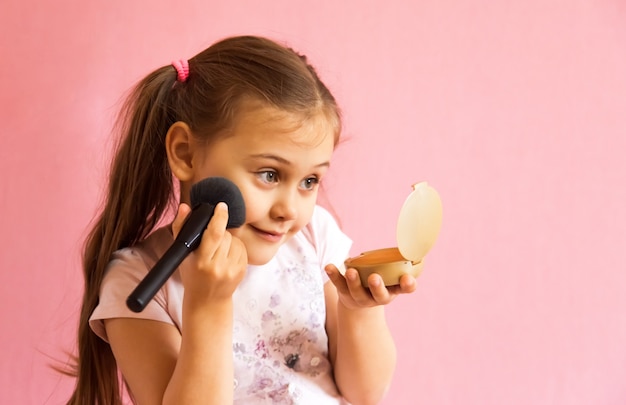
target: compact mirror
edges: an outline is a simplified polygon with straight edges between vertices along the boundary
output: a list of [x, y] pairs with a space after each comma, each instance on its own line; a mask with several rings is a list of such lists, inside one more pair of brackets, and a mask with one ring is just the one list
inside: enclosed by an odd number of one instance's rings
[[413, 189], [402, 206], [398, 220], [396, 236], [398, 247], [379, 249], [365, 252], [344, 262], [346, 268], [354, 268], [358, 271], [362, 285], [367, 287], [367, 280], [370, 274], [376, 273], [381, 276], [386, 286], [399, 284], [400, 279], [405, 273], [418, 278], [423, 268], [423, 260], [434, 244], [439, 234], [442, 221], [442, 205], [438, 192], [424, 181], [413, 185]]

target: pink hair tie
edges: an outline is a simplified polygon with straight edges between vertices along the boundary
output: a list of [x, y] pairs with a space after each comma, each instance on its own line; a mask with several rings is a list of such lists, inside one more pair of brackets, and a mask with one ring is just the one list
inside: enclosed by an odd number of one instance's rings
[[189, 75], [189, 65], [187, 60], [186, 60], [180, 59], [182, 60], [177, 60], [172, 62], [172, 66], [176, 69], [177, 73], [177, 80], [182, 83], [186, 82], [187, 79]]

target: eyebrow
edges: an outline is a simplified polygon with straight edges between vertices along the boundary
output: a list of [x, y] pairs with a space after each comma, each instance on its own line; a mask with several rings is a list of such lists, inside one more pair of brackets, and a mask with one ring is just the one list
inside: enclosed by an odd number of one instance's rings
[[[287, 165], [291, 165], [291, 162], [284, 158], [276, 155], [268, 154], [256, 154], [249, 157], [254, 158], [258, 158], [274, 160], [280, 163]], [[329, 167], [331, 162], [327, 161], [325, 162], [324, 162], [314, 166], [314, 167], [318, 168], [319, 167]]]

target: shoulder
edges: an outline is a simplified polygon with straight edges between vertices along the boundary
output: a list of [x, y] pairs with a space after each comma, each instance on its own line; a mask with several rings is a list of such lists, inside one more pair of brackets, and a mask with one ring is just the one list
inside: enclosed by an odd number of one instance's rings
[[311, 219], [307, 225], [303, 230], [303, 232], [307, 232], [313, 234], [338, 233], [343, 233], [340, 228], [338, 223], [333, 215], [325, 208], [316, 204]]
[[171, 234], [167, 228], [161, 228], [149, 236], [145, 241], [134, 247], [125, 248], [115, 252], [108, 266], [100, 288], [99, 301], [97, 306], [91, 316], [90, 325], [97, 334], [106, 340], [106, 334], [104, 330], [102, 321], [106, 319], [119, 318], [135, 318], [156, 320], [172, 324], [178, 324], [176, 312], [179, 306], [175, 302], [182, 294], [182, 286], [176, 274], [161, 289], [142, 312], [136, 313], [127, 308], [126, 299], [171, 244], [172, 240]]
[[106, 288], [107, 283], [128, 281], [137, 282], [143, 278], [173, 242], [173, 238], [167, 228], [160, 228], [154, 232], [147, 238], [136, 246], [121, 249], [115, 252], [107, 268], [103, 283]]

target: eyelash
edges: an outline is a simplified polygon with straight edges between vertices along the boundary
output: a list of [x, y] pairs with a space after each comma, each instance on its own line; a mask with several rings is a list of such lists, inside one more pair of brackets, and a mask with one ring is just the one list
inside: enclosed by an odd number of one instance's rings
[[[276, 183], [279, 179], [278, 178], [278, 173], [273, 170], [266, 170], [258, 172], [257, 171], [257, 175], [263, 183], [268, 184]], [[314, 176], [306, 178], [302, 181], [310, 186], [302, 189], [309, 191], [314, 190], [316, 186], [320, 183], [320, 178]], [[267, 175], [273, 175], [273, 181], [267, 181]]]

